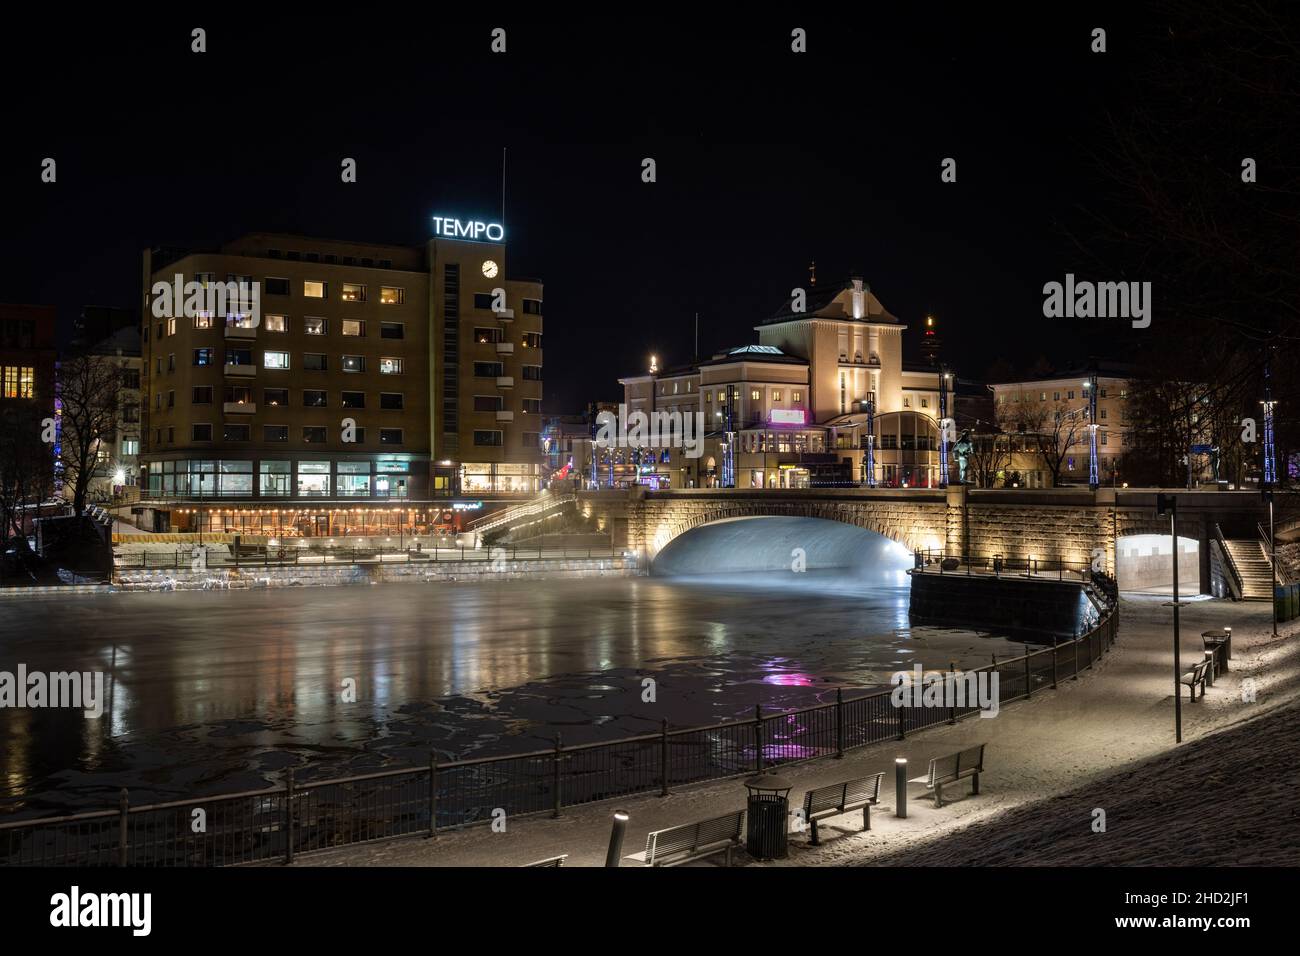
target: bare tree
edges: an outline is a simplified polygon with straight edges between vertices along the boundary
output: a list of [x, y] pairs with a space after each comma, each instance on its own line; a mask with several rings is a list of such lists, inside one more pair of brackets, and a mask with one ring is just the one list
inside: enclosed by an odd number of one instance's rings
[[1000, 425], [1006, 431], [1020, 434], [1031, 443], [1055, 485], [1060, 483], [1064, 463], [1071, 450], [1085, 441], [1088, 436], [1088, 409], [1086, 405], [1076, 406], [1066, 401], [1058, 401], [1054, 403], [1022, 402], [1000, 411]]
[[62, 415], [61, 458], [65, 482], [72, 488], [74, 512], [80, 516], [84, 511], [89, 485], [100, 463], [101, 444], [116, 430], [118, 396], [121, 383], [121, 370], [112, 362], [96, 356], [78, 355], [62, 362], [59, 379]]
[[9, 407], [0, 412], [0, 541], [14, 541], [20, 552], [28, 550], [25, 517], [27, 507], [37, 505], [53, 496], [54, 480], [54, 458], [52, 444], [45, 441], [44, 413], [36, 407]]
[[986, 488], [995, 488], [998, 474], [1004, 471], [1011, 461], [1011, 436], [1001, 432], [990, 432], [972, 435], [971, 469], [977, 487]]

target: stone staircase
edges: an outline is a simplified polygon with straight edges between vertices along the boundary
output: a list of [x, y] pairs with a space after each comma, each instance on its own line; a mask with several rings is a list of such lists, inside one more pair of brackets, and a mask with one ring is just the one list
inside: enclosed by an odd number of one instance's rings
[[1229, 557], [1241, 580], [1244, 600], [1272, 600], [1272, 569], [1268, 554], [1258, 539], [1229, 539], [1225, 541]]

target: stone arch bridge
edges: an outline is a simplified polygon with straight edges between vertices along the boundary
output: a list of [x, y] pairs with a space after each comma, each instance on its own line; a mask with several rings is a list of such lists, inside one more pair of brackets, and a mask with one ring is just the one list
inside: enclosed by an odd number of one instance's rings
[[[776, 516], [828, 519], [877, 532], [913, 550], [926, 549], [979, 556], [1031, 557], [1080, 565], [1090, 563], [1095, 548], [1104, 550], [1107, 569], [1114, 574], [1116, 540], [1132, 535], [1169, 533], [1169, 520], [1156, 514], [1154, 489], [1106, 489], [988, 490], [954, 487], [947, 489], [701, 489], [654, 491], [639, 489], [580, 492], [577, 506], [611, 534], [614, 547], [640, 551], [652, 561], [671, 541], [696, 528], [725, 519]], [[1174, 491], [1178, 499], [1177, 534], [1198, 541], [1201, 590], [1210, 591], [1210, 543], [1220, 526], [1225, 537], [1255, 537], [1257, 521], [1267, 522], [1267, 509], [1257, 492]]]

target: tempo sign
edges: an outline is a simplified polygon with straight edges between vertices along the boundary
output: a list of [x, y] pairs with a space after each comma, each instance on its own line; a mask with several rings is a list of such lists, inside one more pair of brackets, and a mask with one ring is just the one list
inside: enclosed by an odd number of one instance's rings
[[498, 242], [503, 241], [504, 231], [502, 224], [477, 221], [463, 221], [449, 217], [433, 216], [434, 234], [446, 238]]

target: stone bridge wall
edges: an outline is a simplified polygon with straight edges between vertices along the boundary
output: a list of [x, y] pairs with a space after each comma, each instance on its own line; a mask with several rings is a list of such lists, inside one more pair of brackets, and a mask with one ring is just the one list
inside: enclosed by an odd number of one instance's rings
[[[998, 554], [1080, 564], [1091, 563], [1095, 548], [1103, 552], [1105, 570], [1115, 573], [1115, 538], [1138, 534], [1168, 534], [1168, 518], [1155, 515], [1155, 491], [1056, 489], [1044, 491], [981, 491], [958, 487], [945, 490], [839, 489], [785, 490], [700, 489], [650, 493], [642, 489], [582, 493], [579, 506], [611, 534], [613, 547], [639, 550], [651, 560], [673, 539], [701, 525], [724, 519], [767, 516], [792, 516], [833, 520], [880, 533], [912, 549], [929, 549], [983, 556]], [[1202, 591], [1210, 590], [1210, 542], [1217, 522], [1228, 536], [1251, 534], [1262, 513], [1258, 495], [1247, 493], [1180, 492], [1178, 534], [1198, 541]]]

